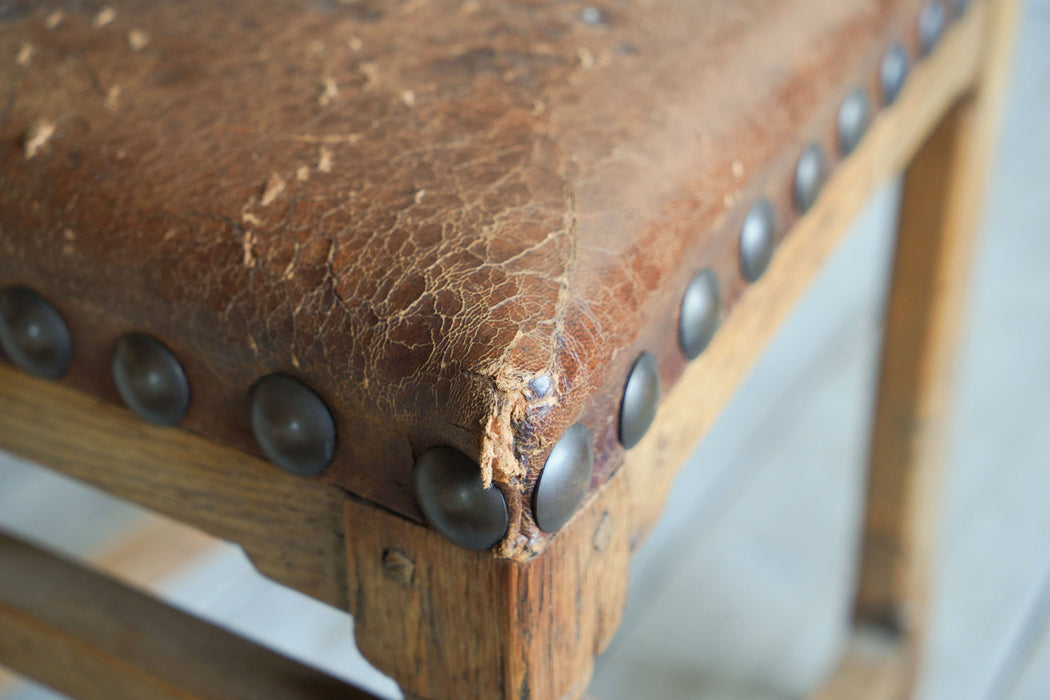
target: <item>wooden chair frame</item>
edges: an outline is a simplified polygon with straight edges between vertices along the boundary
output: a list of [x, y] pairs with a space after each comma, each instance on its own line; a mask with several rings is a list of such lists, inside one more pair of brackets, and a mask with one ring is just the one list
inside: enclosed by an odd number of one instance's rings
[[[953, 352], [959, 330], [982, 185], [991, 153], [1018, 5], [1016, 0], [977, 1], [913, 73], [895, 105], [879, 114], [856, 153], [837, 170], [817, 203], [784, 242], [765, 277], [744, 296], [704, 355], [694, 363], [665, 399], [653, 429], [540, 555], [521, 563], [461, 549], [427, 529], [324, 484], [292, 477], [263, 462], [179, 430], [151, 427], [115, 405], [0, 366], [0, 447], [240, 545], [263, 575], [353, 614], [360, 650], [412, 697], [576, 697], [585, 691], [595, 656], [606, 647], [620, 623], [631, 556], [657, 518], [677, 468], [711, 424], [877, 186], [903, 170], [905, 179], [874, 426], [853, 641], [819, 698], [898, 698], [910, 694], [924, 637], [940, 462]], [[7, 537], [0, 537], [0, 662], [76, 697], [331, 697], [367, 697], [334, 681], [71, 564], [64, 563]]]

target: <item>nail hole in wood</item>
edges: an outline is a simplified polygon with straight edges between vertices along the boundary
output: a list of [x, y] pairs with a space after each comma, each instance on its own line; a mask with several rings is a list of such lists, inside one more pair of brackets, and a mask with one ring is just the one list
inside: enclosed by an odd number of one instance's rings
[[393, 580], [405, 586], [411, 586], [414, 578], [414, 563], [403, 553], [395, 549], [386, 549], [383, 554], [382, 561], [383, 570], [386, 575]]
[[613, 530], [612, 520], [610, 514], [605, 512], [595, 530], [593, 538], [593, 544], [595, 551], [601, 552], [608, 546], [612, 538]]

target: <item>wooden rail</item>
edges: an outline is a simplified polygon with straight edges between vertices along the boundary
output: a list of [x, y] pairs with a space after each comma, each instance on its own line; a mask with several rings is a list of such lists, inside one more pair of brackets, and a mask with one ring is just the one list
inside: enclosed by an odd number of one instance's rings
[[324, 699], [369, 700], [374, 696], [171, 607], [150, 596], [0, 533], [0, 660], [17, 671], [84, 700], [191, 699], [233, 700], [240, 698]]

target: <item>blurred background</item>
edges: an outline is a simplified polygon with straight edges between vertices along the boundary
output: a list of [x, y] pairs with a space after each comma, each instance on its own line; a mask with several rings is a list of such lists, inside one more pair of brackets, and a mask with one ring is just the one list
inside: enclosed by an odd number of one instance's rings
[[[847, 633], [865, 460], [898, 187], [890, 182], [873, 200], [833, 259], [676, 480], [663, 518], [634, 561], [626, 620], [609, 650], [598, 661], [590, 693], [603, 700], [712, 698], [763, 699], [804, 697], [831, 670]], [[942, 511], [933, 627], [919, 694], [924, 700], [1050, 700], [1050, 0], [1027, 0], [1020, 27], [1000, 140], [988, 193], [959, 368]], [[401, 697], [394, 684], [369, 666], [355, 650], [349, 617], [258, 577], [238, 548], [215, 541], [0, 452], [0, 526], [53, 550], [83, 559], [156, 591], [173, 603], [387, 697]], [[0, 671], [0, 699], [41, 700], [60, 696]]]

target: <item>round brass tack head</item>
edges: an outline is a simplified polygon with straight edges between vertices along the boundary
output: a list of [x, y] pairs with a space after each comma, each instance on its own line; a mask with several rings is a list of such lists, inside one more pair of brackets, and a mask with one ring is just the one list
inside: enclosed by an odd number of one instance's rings
[[15, 286], [0, 291], [0, 346], [9, 359], [22, 370], [41, 377], [53, 379], [65, 373], [69, 367], [72, 357], [72, 340], [66, 323], [56, 308], [39, 294], [27, 288]]
[[111, 368], [114, 384], [124, 403], [144, 420], [161, 425], [175, 425], [183, 418], [190, 404], [190, 387], [185, 371], [172, 351], [159, 340], [145, 333], [130, 333], [119, 338], [114, 347], [111, 359]]
[[690, 360], [699, 356], [707, 346], [718, 328], [721, 308], [721, 298], [720, 287], [717, 276], [714, 271], [708, 268], [696, 273], [687, 286], [681, 302], [679, 321], [679, 345], [684, 355]]
[[841, 104], [837, 119], [838, 144], [841, 155], [849, 155], [860, 142], [869, 124], [870, 108], [869, 100], [865, 91], [859, 87], [852, 89]]
[[935, 48], [944, 32], [947, 18], [944, 6], [940, 0], [930, 0], [920, 12], [917, 25], [920, 50], [920, 54], [925, 57]]
[[795, 171], [794, 188], [794, 203], [797, 210], [801, 215], [807, 212], [816, 201], [823, 186], [826, 178], [827, 164], [823, 150], [817, 142], [810, 142], [804, 149], [798, 160]]
[[763, 199], [754, 204], [748, 213], [741, 228], [740, 239], [740, 263], [741, 273], [748, 282], [755, 282], [762, 276], [771, 261], [775, 248], [776, 225], [773, 205], [767, 200]]
[[909, 60], [907, 52], [900, 43], [894, 43], [888, 48], [881, 61], [879, 75], [883, 104], [889, 106], [897, 99], [906, 81], [909, 71]]
[[649, 429], [655, 417], [660, 397], [660, 377], [654, 357], [649, 352], [643, 352], [636, 360], [627, 379], [620, 410], [619, 438], [622, 445], [629, 449], [638, 443]]
[[413, 483], [418, 503], [429, 524], [439, 533], [454, 543], [465, 548], [478, 551], [489, 549], [499, 542], [507, 531], [509, 520], [507, 504], [502, 492], [497, 487], [483, 488], [479, 465], [462, 453], [450, 447], [436, 447], [426, 451], [417, 459], [413, 471]]
[[290, 376], [278, 373], [265, 376], [252, 386], [250, 414], [252, 430], [257, 443], [268, 458], [281, 468], [297, 476], [312, 476], [322, 473], [331, 460], [335, 451], [336, 433], [334, 419], [322, 398], [308, 386]]
[[589, 489], [594, 465], [594, 451], [591, 435], [588, 429], [580, 423], [570, 427], [550, 452], [535, 488], [533, 506], [535, 518], [541, 530], [552, 533], [560, 529], [573, 515]]

